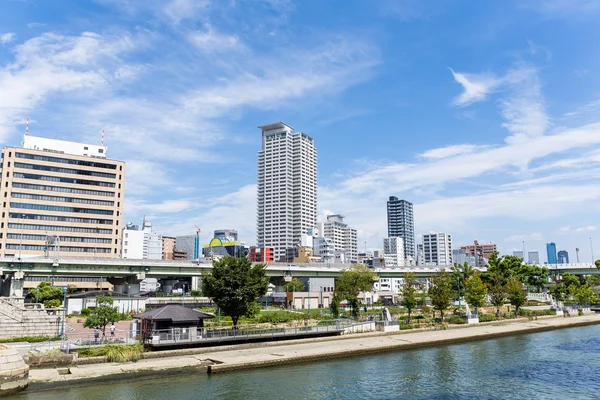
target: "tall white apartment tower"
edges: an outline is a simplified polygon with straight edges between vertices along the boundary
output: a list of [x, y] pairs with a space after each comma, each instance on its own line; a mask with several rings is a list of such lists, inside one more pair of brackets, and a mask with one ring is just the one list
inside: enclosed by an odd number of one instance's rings
[[423, 235], [423, 239], [424, 261], [425, 265], [453, 265], [452, 254], [452, 240], [451, 235], [443, 233], [431, 233], [429, 234]]
[[301, 132], [294, 132], [294, 128], [282, 122], [259, 126], [262, 131], [262, 149], [258, 154], [257, 247], [273, 247], [275, 261], [285, 261], [286, 249], [295, 246], [308, 229], [315, 227], [317, 216], [317, 155], [313, 138]]
[[339, 214], [327, 215], [327, 221], [323, 223], [323, 232], [322, 236], [333, 239], [334, 243], [334, 250], [343, 252], [348, 260], [356, 262], [358, 254], [357, 247], [357, 233], [356, 229], [349, 227], [344, 221], [344, 216]]

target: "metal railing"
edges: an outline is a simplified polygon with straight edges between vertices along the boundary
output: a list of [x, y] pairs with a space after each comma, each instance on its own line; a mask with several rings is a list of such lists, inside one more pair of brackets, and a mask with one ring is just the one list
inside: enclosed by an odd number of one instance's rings
[[247, 328], [241, 328], [233, 329], [230, 327], [226, 329], [218, 328], [199, 328], [194, 327], [186, 328], [174, 328], [158, 330], [154, 330], [146, 337], [145, 342], [151, 345], [161, 345], [184, 343], [193, 343], [226, 340], [277, 337], [293, 336], [300, 334], [316, 334], [332, 332], [340, 332], [346, 327], [351, 325], [337, 320], [332, 321], [322, 321], [317, 325], [309, 325], [297, 324], [292, 327]]

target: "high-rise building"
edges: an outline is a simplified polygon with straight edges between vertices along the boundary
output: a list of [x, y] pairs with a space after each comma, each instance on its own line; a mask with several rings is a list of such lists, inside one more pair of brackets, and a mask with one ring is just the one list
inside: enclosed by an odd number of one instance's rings
[[425, 265], [452, 265], [452, 242], [451, 235], [443, 233], [431, 233], [429, 234], [423, 235], [423, 239], [424, 257]]
[[130, 223], [124, 227], [122, 235], [122, 244], [121, 257], [128, 259], [153, 259], [155, 260], [163, 258], [163, 242], [160, 235], [152, 230], [152, 224], [148, 221], [144, 220], [141, 230], [138, 225]]
[[403, 238], [399, 237], [392, 237], [388, 238], [383, 238], [384, 258], [389, 258], [391, 262], [392, 266], [405, 266], [404, 251], [404, 247]]
[[424, 252], [423, 245], [424, 244], [421, 243], [417, 244], [417, 252], [416, 265], [421, 266], [425, 265], [424, 258]]
[[162, 259], [165, 260], [172, 260], [174, 259], [174, 255], [175, 239], [177, 239], [173, 236], [167, 236], [163, 235], [162, 237], [161, 235], [162, 245]]
[[453, 258], [452, 262], [457, 264], [464, 265], [465, 261], [469, 265], [473, 267], [477, 267], [477, 257], [471, 254], [468, 250], [464, 249], [452, 249]]
[[558, 252], [557, 263], [560, 264], [568, 264], [569, 262], [569, 256], [567, 251], [566, 250], [562, 250]]
[[549, 243], [548, 242], [546, 246], [547, 252], [547, 260], [548, 264], [557, 264], [557, 253], [556, 244], [553, 242]]
[[339, 252], [343, 252], [347, 260], [356, 261], [358, 253], [357, 248], [357, 233], [356, 229], [349, 227], [344, 221], [344, 216], [339, 214], [327, 215], [327, 221], [322, 224], [323, 236], [333, 240], [334, 247], [334, 251]]
[[119, 257], [120, 248], [124, 193], [125, 162], [106, 159], [107, 147], [31, 136], [25, 135], [22, 147], [5, 147], [2, 151], [0, 190], [3, 203], [0, 227], [0, 256], [26, 256], [45, 255], [50, 256]]
[[469, 253], [469, 255], [479, 258], [482, 257], [488, 261], [492, 254], [497, 252], [497, 245], [492, 243], [486, 244], [480, 244], [477, 239], [475, 239], [473, 245], [460, 246], [460, 249], [467, 250]]
[[286, 250], [298, 244], [302, 235], [315, 226], [317, 218], [317, 154], [313, 138], [301, 132], [293, 132], [294, 128], [282, 122], [259, 126], [262, 131], [262, 149], [258, 154], [257, 247], [273, 247], [276, 261], [285, 260]]
[[237, 230], [231, 229], [221, 229], [219, 230], [215, 230], [214, 233], [214, 238], [218, 238], [223, 240], [226, 241], [238, 241], [238, 234]]
[[513, 251], [513, 256], [519, 257], [520, 258], [524, 260], [524, 252], [522, 251]]
[[529, 251], [528, 254], [528, 260], [529, 264], [540, 264], [539, 254], [538, 251]]
[[400, 200], [394, 196], [390, 196], [387, 205], [388, 237], [402, 237], [404, 242], [404, 256], [405, 262], [416, 259], [415, 246], [414, 223], [413, 204], [405, 200]]
[[200, 256], [200, 244], [198, 235], [184, 235], [182, 236], [177, 236], [175, 240], [175, 247], [178, 251], [186, 253], [188, 260], [197, 260]]

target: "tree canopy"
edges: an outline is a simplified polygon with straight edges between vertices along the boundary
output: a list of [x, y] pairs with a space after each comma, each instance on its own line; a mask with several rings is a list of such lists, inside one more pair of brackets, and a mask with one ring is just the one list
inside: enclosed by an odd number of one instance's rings
[[119, 321], [120, 317], [119, 312], [117, 307], [113, 306], [113, 299], [108, 296], [101, 296], [97, 298], [97, 307], [91, 311], [89, 316], [87, 316], [83, 327], [91, 328], [95, 328], [97, 327], [101, 329], [103, 336], [105, 336], [105, 328], [110, 323]]
[[524, 289], [523, 284], [517, 276], [513, 276], [507, 281], [506, 288], [507, 298], [510, 302], [515, 308], [515, 312], [518, 316], [519, 309], [525, 302], [527, 297]]
[[431, 279], [431, 285], [429, 289], [429, 297], [431, 298], [431, 302], [434, 309], [440, 312], [441, 319], [443, 323], [444, 312], [450, 305], [450, 301], [454, 298], [455, 294], [452, 283], [452, 275], [441, 268], [438, 274], [435, 274]]
[[578, 288], [575, 294], [575, 298], [580, 305], [587, 306], [591, 304], [594, 304], [598, 302], [598, 297], [591, 286], [587, 284]]
[[269, 280], [266, 274], [266, 264], [253, 264], [246, 258], [225, 257], [217, 261], [213, 261], [213, 269], [203, 275], [203, 293], [212, 299], [219, 307], [222, 313], [232, 318], [234, 329], [236, 328], [239, 318], [243, 316], [253, 316], [256, 311], [255, 302], [267, 293]]
[[287, 282], [284, 286], [284, 291], [287, 292], [302, 292], [306, 289], [304, 283], [297, 278], [293, 278], [290, 282]]
[[39, 302], [44, 303], [45, 307], [57, 307], [61, 305], [63, 297], [63, 292], [61, 287], [51, 286], [50, 282], [43, 281], [38, 284], [38, 286], [30, 291], [31, 298]]
[[453, 290], [462, 294], [466, 293], [465, 292], [465, 286], [466, 282], [474, 273], [475, 269], [469, 264], [466, 262], [463, 264], [454, 263], [452, 270], [452, 280]]
[[481, 274], [479, 270], [475, 270], [472, 276], [467, 279], [465, 283], [465, 299], [467, 303], [472, 307], [477, 308], [484, 306], [487, 293], [487, 289], [481, 278]]
[[507, 296], [506, 289], [504, 282], [504, 278], [501, 273], [497, 272], [488, 273], [489, 282], [486, 284], [490, 302], [491, 304], [496, 307], [496, 316], [500, 315], [499, 314], [500, 307], [503, 306]]
[[401, 288], [400, 294], [402, 297], [402, 305], [407, 309], [408, 315], [408, 322], [410, 323], [411, 314], [413, 309], [416, 307], [417, 303], [416, 288], [415, 290], [414, 284], [417, 276], [413, 273], [409, 272], [404, 274], [404, 283]]
[[352, 312], [355, 317], [358, 313], [358, 296], [360, 292], [368, 292], [372, 290], [373, 284], [377, 278], [377, 274], [363, 264], [356, 264], [347, 269], [342, 271], [336, 280], [335, 291], [335, 300], [340, 301], [347, 300], [352, 308]]

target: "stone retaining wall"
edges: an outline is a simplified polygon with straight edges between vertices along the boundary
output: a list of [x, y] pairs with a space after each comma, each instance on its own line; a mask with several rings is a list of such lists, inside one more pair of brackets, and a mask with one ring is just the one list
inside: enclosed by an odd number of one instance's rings
[[7, 396], [23, 390], [28, 386], [29, 380], [29, 366], [24, 361], [21, 355], [16, 350], [0, 344], [0, 397]]

